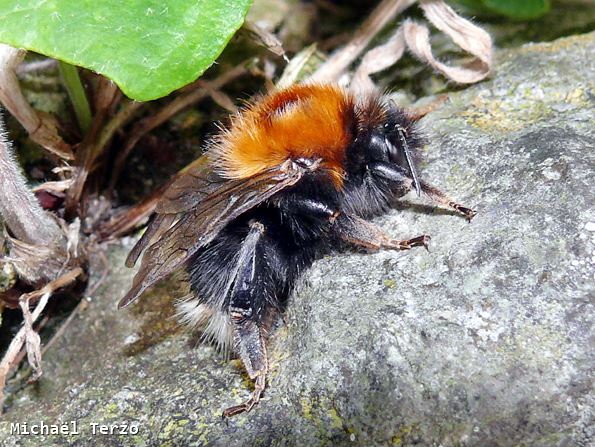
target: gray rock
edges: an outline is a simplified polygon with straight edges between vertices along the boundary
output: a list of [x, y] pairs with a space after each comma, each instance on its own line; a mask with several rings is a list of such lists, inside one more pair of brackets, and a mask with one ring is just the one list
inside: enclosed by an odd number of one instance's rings
[[[277, 330], [270, 343], [272, 370], [264, 402], [251, 413], [222, 422], [221, 410], [248, 397], [247, 381], [237, 361], [225, 361], [212, 347], [193, 344], [197, 337], [175, 330], [168, 293], [171, 286], [164, 283], [131, 310], [116, 311], [115, 304], [129, 286], [131, 273], [122, 267], [127, 246], [111, 250], [112, 271], [108, 282], [78, 315], [44, 358], [44, 375], [39, 383], [12, 394], [0, 431], [5, 446], [70, 445], [202, 445], [227, 446], [266, 445], [583, 446], [591, 445], [593, 433], [593, 350], [591, 342], [595, 282], [594, 125], [595, 33], [498, 53], [494, 79], [451, 94], [449, 102], [422, 122], [430, 138], [424, 176], [480, 212], [472, 223], [413, 198], [377, 222], [396, 238], [428, 233], [433, 237], [429, 253], [419, 248], [409, 252], [343, 253], [320, 260], [307, 273], [286, 314], [286, 323]], [[10, 434], [10, 421], [77, 422], [81, 435], [29, 436]], [[90, 423], [133, 424], [138, 435], [93, 435]]]

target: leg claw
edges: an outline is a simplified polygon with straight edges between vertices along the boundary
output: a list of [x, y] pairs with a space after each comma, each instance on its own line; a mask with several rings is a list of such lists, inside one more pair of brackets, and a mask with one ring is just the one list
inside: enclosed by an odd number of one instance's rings
[[458, 205], [454, 208], [459, 212], [465, 217], [468, 222], [470, 222], [477, 213], [477, 212], [469, 208], [459, 205]]
[[428, 235], [421, 235], [408, 241], [407, 242], [409, 243], [410, 247], [423, 246], [428, 252], [429, 250], [429, 242], [432, 238]]
[[477, 213], [477, 212], [471, 209], [467, 208], [463, 208], [461, 211], [463, 212], [467, 221], [470, 222]]
[[428, 251], [428, 244], [431, 238], [429, 235], [421, 235], [411, 239], [400, 241], [391, 241], [385, 245], [386, 247], [401, 250], [408, 250], [413, 247], [424, 246]]
[[242, 404], [235, 406], [230, 407], [224, 410], [222, 414], [222, 418], [226, 419], [239, 414], [246, 412], [248, 412], [254, 407], [255, 403], [253, 399], [251, 399], [246, 402]]
[[263, 391], [264, 391], [265, 385], [266, 369], [264, 372], [260, 372], [255, 381], [255, 389], [253, 393], [251, 398], [239, 405], [230, 407], [223, 411], [222, 416], [223, 420], [239, 414], [244, 413], [250, 412], [255, 405], [259, 402]]

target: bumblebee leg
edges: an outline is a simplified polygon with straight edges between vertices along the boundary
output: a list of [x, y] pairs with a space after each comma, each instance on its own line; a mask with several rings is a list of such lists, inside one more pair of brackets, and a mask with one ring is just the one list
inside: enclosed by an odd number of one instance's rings
[[401, 241], [392, 239], [379, 227], [357, 216], [342, 214], [338, 219], [335, 227], [338, 234], [341, 239], [347, 242], [374, 250], [378, 250], [382, 248], [405, 250], [418, 246], [428, 247], [430, 236], [426, 235], [421, 235], [411, 239]]
[[338, 210], [331, 207], [326, 203], [308, 197], [298, 196], [290, 196], [278, 202], [278, 206], [284, 214], [289, 214], [294, 215], [303, 214], [321, 218], [328, 219], [332, 224], [340, 212]]
[[398, 185], [406, 192], [412, 189], [413, 181], [405, 170], [397, 164], [379, 161], [368, 163], [368, 168], [372, 173], [385, 179], [395, 185]]
[[243, 242], [239, 255], [230, 294], [229, 310], [234, 329], [235, 348], [246, 369], [249, 376], [254, 382], [255, 388], [250, 399], [239, 405], [228, 408], [223, 413], [223, 417], [229, 417], [244, 412], [248, 412], [259, 402], [261, 395], [265, 388], [268, 365], [266, 349], [266, 326], [268, 318], [269, 303], [266, 299], [267, 295], [274, 295], [274, 284], [265, 279], [269, 276], [263, 270], [267, 268], [266, 259], [257, 251], [262, 242], [261, 238], [264, 233], [264, 226], [258, 222], [252, 222], [250, 231]]
[[263, 335], [264, 330], [256, 323], [250, 320], [236, 321], [244, 318], [236, 314], [232, 314], [232, 319], [235, 324], [235, 335], [237, 348], [241, 359], [248, 373], [250, 379], [254, 380], [254, 390], [251, 397], [242, 404], [230, 407], [225, 410], [222, 415], [225, 418], [233, 416], [244, 412], [248, 412], [258, 403], [266, 385], [266, 377], [268, 370], [268, 365], [265, 342]]
[[437, 188], [423, 181], [420, 182], [422, 192], [435, 202], [455, 210], [461, 214], [470, 222], [477, 213], [473, 210], [458, 203], [450, 198], [445, 194]]

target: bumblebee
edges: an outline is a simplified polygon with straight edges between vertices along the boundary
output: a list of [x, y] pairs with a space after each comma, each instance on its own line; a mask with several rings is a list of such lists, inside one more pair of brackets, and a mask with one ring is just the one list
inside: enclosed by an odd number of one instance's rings
[[205, 154], [186, 169], [169, 187], [158, 204], [145, 233], [129, 254], [126, 265], [133, 266], [144, 251], [142, 261], [131, 288], [118, 306], [123, 307], [134, 301], [150, 286], [177, 270], [185, 269], [188, 274], [192, 294], [178, 304], [182, 323], [203, 329], [204, 334], [225, 349], [231, 349], [238, 355], [256, 388], [247, 402], [224, 410], [225, 417], [249, 411], [258, 403], [265, 388], [268, 367], [266, 344], [270, 328], [283, 309], [299, 276], [319, 257], [347, 243], [373, 250], [386, 249], [404, 250], [428, 244], [429, 236], [423, 235], [405, 240], [393, 240], [368, 220], [387, 211], [396, 200], [413, 190], [439, 204], [455, 210], [470, 220], [476, 212], [457, 203], [419, 177], [417, 166], [423, 140], [416, 127], [416, 119], [391, 102], [378, 95], [359, 97], [335, 85], [314, 84], [294, 86], [262, 97], [231, 118], [231, 124], [210, 142]]

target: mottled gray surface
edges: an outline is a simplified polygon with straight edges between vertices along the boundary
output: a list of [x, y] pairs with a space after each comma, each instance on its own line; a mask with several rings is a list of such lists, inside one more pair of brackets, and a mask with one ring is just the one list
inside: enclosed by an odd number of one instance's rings
[[[450, 95], [450, 102], [422, 122], [431, 139], [424, 176], [480, 212], [472, 223], [414, 200], [377, 221], [392, 235], [401, 238], [427, 233], [433, 236], [430, 253], [420, 248], [409, 252], [343, 253], [321, 260], [308, 272], [286, 315], [287, 323], [275, 333], [270, 346], [272, 371], [265, 399], [255, 411], [222, 423], [221, 410], [248, 397], [248, 390], [237, 361], [225, 361], [208, 346], [193, 347], [192, 336], [173, 331], [165, 284], [131, 310], [115, 311], [115, 305], [130, 283], [131, 273], [121, 266], [126, 248], [112, 248], [113, 271], [100, 293], [83, 309], [45, 357], [45, 374], [40, 382], [13, 395], [0, 429], [5, 445], [238, 445], [298, 445], [587, 446], [593, 433], [592, 332], [595, 251], [594, 168], [595, 115], [593, 106], [595, 33], [499, 53], [494, 79]], [[10, 420], [37, 422], [78, 421], [81, 436], [10, 436]], [[90, 422], [137, 424], [140, 433], [128, 436], [91, 436]]]

